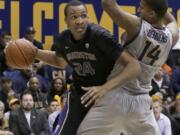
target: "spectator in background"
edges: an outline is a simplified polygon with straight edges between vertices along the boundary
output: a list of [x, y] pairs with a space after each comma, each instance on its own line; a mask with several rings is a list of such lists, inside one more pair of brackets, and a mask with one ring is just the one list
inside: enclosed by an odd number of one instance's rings
[[12, 36], [10, 32], [6, 31], [2, 31], [4, 32], [1, 32], [0, 37], [0, 51], [3, 51], [8, 42], [12, 40]]
[[177, 95], [175, 103], [175, 112], [171, 117], [172, 129], [173, 135], [180, 135], [180, 94], [178, 95]]
[[172, 75], [173, 70], [169, 65], [165, 63], [165, 65], [164, 63], [162, 67], [165, 72], [170, 76]]
[[[11, 33], [7, 31], [3, 31], [2, 33], [1, 31], [0, 38], [0, 53], [2, 53], [3, 52], [5, 47], [10, 40], [12, 40], [12, 38]], [[4, 60], [0, 58], [0, 76], [2, 76], [4, 70], [7, 69], [7, 66]]]
[[174, 69], [173, 73], [171, 77], [171, 81], [174, 93], [176, 94], [180, 93], [180, 59], [179, 57], [176, 61], [176, 65]]
[[169, 109], [169, 105], [168, 105], [163, 102], [164, 100], [163, 101], [164, 98], [162, 93], [160, 92], [158, 92], [153, 95], [152, 96], [152, 101], [156, 102], [157, 101], [161, 103], [162, 105], [162, 109], [161, 113], [165, 114], [168, 118], [170, 115]]
[[9, 105], [10, 111], [6, 112], [4, 115], [5, 118], [9, 120], [10, 112], [15, 110], [19, 108], [20, 107], [20, 103], [18, 99], [17, 98], [13, 98], [9, 100]]
[[47, 96], [43, 93], [41, 92], [40, 87], [39, 79], [36, 77], [34, 76], [30, 78], [29, 81], [29, 86], [28, 91], [32, 94], [34, 102], [35, 109], [36, 108], [40, 108], [38, 109], [42, 108], [46, 108], [48, 106], [47, 103]]
[[158, 100], [154, 101], [153, 102], [153, 109], [156, 121], [157, 121], [158, 126], [160, 130], [161, 135], [172, 135], [171, 124], [171, 123], [168, 117], [166, 116], [162, 113], [161, 114], [162, 110], [162, 103]]
[[72, 83], [72, 69], [69, 65], [65, 67], [67, 68], [62, 69], [54, 67], [49, 65], [45, 65], [45, 77], [48, 81], [49, 80], [50, 83], [52, 83], [52, 79], [53, 80], [57, 78], [61, 78], [67, 83]]
[[9, 123], [10, 131], [11, 131], [15, 134], [13, 135], [50, 135], [50, 130], [47, 118], [45, 112], [34, 108], [34, 103], [33, 99], [32, 94], [26, 91], [27, 92], [23, 92], [20, 97], [20, 103], [21, 107], [20, 108], [16, 110], [11, 112], [10, 117]]
[[8, 94], [10, 93], [14, 93], [14, 90], [12, 88], [12, 80], [11, 79], [7, 77], [3, 77], [1, 80], [2, 84], [2, 90], [0, 92], [0, 99], [5, 105], [5, 110], [3, 111], [7, 112], [9, 110], [8, 101]]
[[61, 78], [58, 78], [54, 79], [52, 83], [52, 87], [49, 94], [48, 95], [48, 100], [49, 104], [55, 97], [56, 99], [57, 100], [60, 107], [62, 107], [62, 97], [64, 93], [65, 95], [65, 87], [64, 80]]
[[54, 99], [54, 100], [51, 101], [49, 105], [49, 115], [48, 119], [50, 128], [52, 131], [53, 125], [53, 124], [56, 118], [61, 110], [60, 105], [59, 107], [58, 101]]
[[53, 99], [50, 103], [48, 109], [49, 114], [50, 114], [61, 109], [59, 105], [57, 100]]
[[8, 118], [7, 120], [4, 116], [4, 111], [5, 107], [3, 102], [1, 100], [0, 102], [0, 130], [8, 130], [9, 129], [8, 124]]
[[34, 45], [39, 49], [43, 49], [42, 43], [36, 40], [35, 37], [35, 33], [36, 33], [35, 29], [31, 26], [27, 27], [26, 26], [25, 32], [25, 36], [23, 37], [33, 43], [33, 45]]
[[4, 76], [11, 78], [13, 83], [11, 84], [13, 84], [13, 88], [17, 94], [19, 94], [26, 89], [27, 89], [27, 84], [29, 80], [32, 76], [36, 76], [38, 79], [40, 83], [40, 88], [44, 93], [48, 92], [49, 88], [49, 86], [46, 80], [40, 75], [36, 73], [33, 69], [29, 68], [30, 69], [16, 70], [12, 70], [14, 71], [8, 70], [4, 72]]
[[152, 95], [158, 92], [159, 92], [163, 93], [164, 99], [165, 101], [168, 97], [169, 98], [173, 99], [175, 96], [174, 97], [174, 92], [173, 92], [171, 84], [170, 79], [167, 73], [161, 68], [154, 76], [151, 82], [152, 88], [151, 92], [150, 90], [150, 95]]

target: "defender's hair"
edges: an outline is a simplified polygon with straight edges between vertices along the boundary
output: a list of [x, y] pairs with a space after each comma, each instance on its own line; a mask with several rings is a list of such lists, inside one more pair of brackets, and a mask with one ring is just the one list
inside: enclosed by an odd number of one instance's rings
[[157, 15], [157, 16], [159, 19], [163, 18], [167, 11], [168, 7], [168, 5], [167, 0], [144, 0], [149, 7], [153, 10], [154, 10]]
[[78, 6], [82, 5], [86, 8], [85, 4], [82, 2], [78, 0], [72, 0], [69, 2], [68, 3], [65, 7], [64, 10], [65, 17], [67, 17], [67, 12], [69, 7], [72, 6]]

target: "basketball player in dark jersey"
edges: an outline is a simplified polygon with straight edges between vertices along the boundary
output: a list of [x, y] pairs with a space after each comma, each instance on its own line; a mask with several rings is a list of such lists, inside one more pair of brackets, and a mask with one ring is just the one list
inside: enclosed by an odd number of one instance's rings
[[[36, 58], [56, 67], [63, 68], [68, 64], [73, 68], [73, 87], [71, 92], [68, 98], [68, 102], [63, 109], [56, 120], [56, 123], [52, 132], [52, 135], [76, 135], [77, 130], [81, 122], [88, 111], [90, 107], [85, 107], [81, 102], [80, 98], [87, 92], [83, 90], [82, 87], [86, 87], [93, 86], [96, 90], [98, 97], [95, 99], [99, 99], [109, 91], [110, 89], [118, 84], [123, 84], [129, 80], [135, 77], [139, 74], [141, 70], [138, 62], [130, 55], [125, 51], [124, 52], [122, 48], [109, 32], [103, 28], [98, 25], [92, 24], [90, 23], [88, 18], [86, 6], [81, 2], [77, 0], [73, 0], [68, 3], [65, 8], [65, 20], [67, 24], [68, 29], [64, 31], [59, 35], [56, 48], [56, 52], [45, 50], [38, 50]], [[106, 79], [112, 70], [115, 63], [120, 63], [118, 64], [124, 65], [124, 70], [111, 80], [107, 82]], [[86, 104], [92, 104], [95, 100], [92, 100]]]

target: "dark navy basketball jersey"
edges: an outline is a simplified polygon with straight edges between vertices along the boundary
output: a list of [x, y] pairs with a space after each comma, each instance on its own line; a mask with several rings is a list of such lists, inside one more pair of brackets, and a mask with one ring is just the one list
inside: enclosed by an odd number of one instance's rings
[[76, 89], [80, 89], [82, 85], [83, 86], [94, 86], [101, 85], [106, 82], [107, 77], [110, 73], [114, 65], [116, 60], [119, 56], [121, 53], [123, 49], [122, 48], [115, 39], [114, 39], [112, 34], [103, 28], [98, 25], [94, 24], [89, 24], [85, 35], [83, 39], [79, 41], [76, 41], [73, 37], [69, 29], [66, 30], [61, 33], [58, 38], [58, 43], [56, 47], [56, 55], [64, 58], [73, 69], [73, 75], [74, 83], [76, 87]]

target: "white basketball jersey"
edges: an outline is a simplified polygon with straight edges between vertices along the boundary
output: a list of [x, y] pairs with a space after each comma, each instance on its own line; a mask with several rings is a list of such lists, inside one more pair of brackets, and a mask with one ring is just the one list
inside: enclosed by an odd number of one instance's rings
[[[152, 25], [145, 21], [142, 21], [141, 27], [139, 32], [135, 39], [130, 43], [125, 45], [125, 47], [128, 51], [130, 53], [136, 58], [139, 60], [141, 67], [142, 71], [140, 75], [137, 78], [130, 81], [126, 83], [123, 87], [125, 90], [133, 94], [148, 93], [151, 89], [151, 81], [154, 75], [160, 68], [165, 62], [167, 58], [172, 47], [172, 35], [170, 31], [165, 27], [161, 29], [154, 28]], [[119, 71], [117, 70], [122, 70], [123, 67], [120, 65], [115, 65], [114, 69], [109, 77], [110, 78], [117, 74]]]

